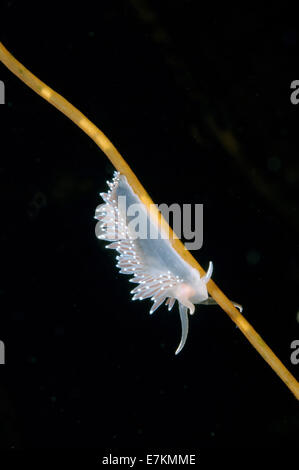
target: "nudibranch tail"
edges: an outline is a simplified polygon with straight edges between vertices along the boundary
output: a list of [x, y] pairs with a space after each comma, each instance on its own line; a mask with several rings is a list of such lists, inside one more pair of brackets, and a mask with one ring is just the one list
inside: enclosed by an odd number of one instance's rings
[[[118, 250], [117, 263], [120, 273], [133, 275], [130, 281], [138, 284], [131, 292], [133, 295], [132, 300], [152, 299], [153, 303], [149, 314], [153, 313], [165, 302], [170, 311], [178, 299], [182, 330], [181, 341], [177, 349], [176, 354], [180, 352], [185, 344], [188, 332], [188, 309], [191, 315], [195, 309], [195, 305], [204, 301], [208, 298], [206, 284], [212, 275], [213, 265], [210, 261], [206, 275], [201, 278], [199, 272], [183, 259], [173, 247], [169, 239], [164, 237], [160, 227], [156, 225], [158, 220], [152, 220], [150, 213], [131, 188], [125, 176], [116, 171], [111, 182], [107, 182], [109, 187], [108, 193], [100, 193], [104, 203], [97, 207], [95, 217], [98, 221], [95, 231], [98, 238], [111, 243], [105, 247]], [[138, 215], [138, 223], [136, 223], [136, 211]], [[144, 226], [140, 234], [140, 225]], [[139, 229], [138, 235], [136, 232], [137, 225]]]

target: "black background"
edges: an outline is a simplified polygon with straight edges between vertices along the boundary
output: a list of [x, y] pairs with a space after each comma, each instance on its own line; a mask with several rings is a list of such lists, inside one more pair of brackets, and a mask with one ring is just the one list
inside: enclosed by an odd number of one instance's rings
[[[295, 447], [299, 425], [296, 399], [219, 307], [197, 307], [184, 352], [174, 357], [181, 332], [177, 308], [170, 312], [164, 307], [149, 317], [150, 301], [132, 302], [129, 294], [132, 284], [116, 270], [114, 257], [94, 235], [94, 211], [113, 172], [112, 165], [94, 143], [69, 120], [34, 93], [0, 63], [0, 78], [6, 86], [6, 104], [1, 107], [1, 235], [0, 338], [6, 345], [6, 364], [0, 368], [0, 438], [2, 448], [167, 449], [178, 452], [182, 449], [258, 447]], [[228, 7], [194, 1], [130, 1], [63, 3], [3, 2], [1, 17], [1, 40], [11, 53], [41, 79], [73, 103], [113, 141], [156, 203], [204, 203], [204, 242], [202, 250], [193, 253], [205, 269], [211, 259], [214, 263], [214, 280], [228, 296], [244, 305], [244, 315], [297, 378], [299, 365], [290, 364], [291, 342], [298, 338], [298, 183], [299, 179], [298, 142], [299, 107], [290, 103], [290, 83], [298, 78], [299, 24], [288, 5]], [[219, 137], [224, 131], [227, 138], [224, 144]]]

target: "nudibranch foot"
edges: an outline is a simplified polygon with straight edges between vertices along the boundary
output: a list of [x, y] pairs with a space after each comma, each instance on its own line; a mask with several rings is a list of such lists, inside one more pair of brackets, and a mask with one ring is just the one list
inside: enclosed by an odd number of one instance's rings
[[[204, 305], [218, 305], [218, 304], [214, 298], [210, 297], [207, 298], [209, 299], [207, 299], [200, 304]], [[240, 313], [241, 312], [243, 311], [243, 307], [239, 303], [232, 301], [231, 301], [234, 306], [239, 309]]]

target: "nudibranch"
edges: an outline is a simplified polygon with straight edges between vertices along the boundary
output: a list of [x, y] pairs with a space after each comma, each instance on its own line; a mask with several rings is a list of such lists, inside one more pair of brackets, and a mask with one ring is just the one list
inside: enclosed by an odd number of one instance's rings
[[[97, 207], [95, 217], [98, 221], [95, 229], [96, 235], [99, 239], [111, 242], [106, 248], [118, 250], [117, 266], [123, 274], [134, 275], [129, 281], [138, 284], [131, 292], [133, 296], [133, 300], [150, 298], [153, 302], [150, 312], [151, 314], [164, 303], [168, 306], [168, 310], [172, 309], [177, 299], [178, 303], [182, 330], [181, 340], [175, 354], [180, 352], [184, 346], [188, 332], [188, 311], [193, 315], [196, 304], [204, 303], [209, 304], [215, 302], [209, 297], [206, 285], [212, 275], [213, 265], [211, 261], [205, 275], [201, 278], [199, 272], [185, 261], [176, 251], [167, 237], [163, 237], [159, 228], [153, 221], [144, 205], [129, 185], [125, 176], [115, 171], [112, 181], [107, 183], [109, 187], [108, 192], [100, 194], [104, 202]], [[136, 236], [136, 232], [132, 229], [134, 212], [138, 207], [139, 215], [138, 220], [145, 221], [145, 236]]]

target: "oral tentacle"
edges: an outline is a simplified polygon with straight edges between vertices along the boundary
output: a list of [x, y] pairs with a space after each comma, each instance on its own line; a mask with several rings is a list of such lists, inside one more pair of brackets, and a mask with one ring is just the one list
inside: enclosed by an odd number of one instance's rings
[[182, 330], [181, 340], [177, 349], [175, 353], [177, 355], [183, 348], [185, 344], [187, 338], [189, 326], [188, 315], [188, 308], [179, 302], [179, 310], [181, 322], [181, 326]]

